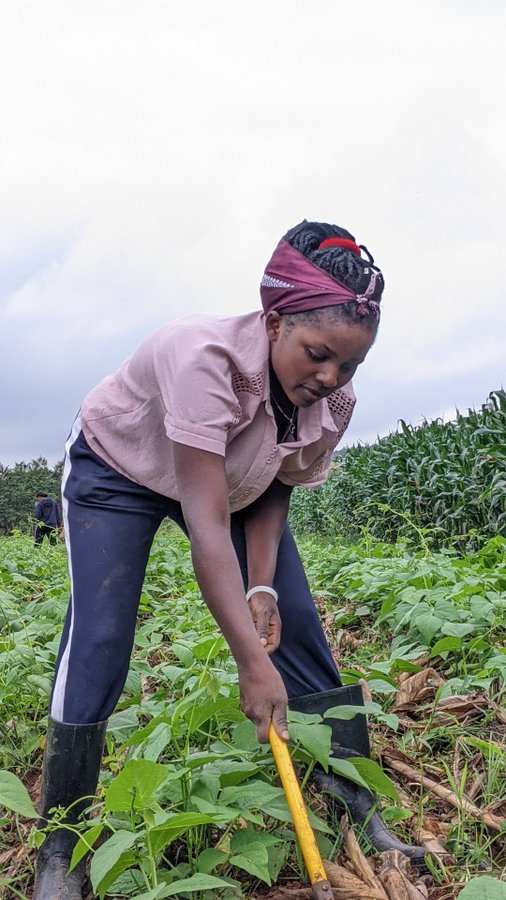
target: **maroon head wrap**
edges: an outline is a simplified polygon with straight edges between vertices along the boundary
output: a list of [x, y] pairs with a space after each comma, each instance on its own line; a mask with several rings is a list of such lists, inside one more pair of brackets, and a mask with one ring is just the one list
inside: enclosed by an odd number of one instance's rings
[[267, 266], [261, 282], [260, 291], [263, 309], [265, 314], [275, 310], [281, 313], [298, 313], [349, 302], [356, 302], [358, 315], [366, 316], [370, 312], [379, 318], [379, 301], [372, 299], [377, 278], [381, 275], [377, 267], [363, 270], [370, 273], [369, 283], [364, 294], [357, 294], [337, 281], [294, 248], [283, 238], [276, 248]]

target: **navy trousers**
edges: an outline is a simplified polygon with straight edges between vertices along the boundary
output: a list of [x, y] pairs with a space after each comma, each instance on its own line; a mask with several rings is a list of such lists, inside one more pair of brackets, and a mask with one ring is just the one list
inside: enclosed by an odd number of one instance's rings
[[48, 538], [50, 544], [54, 546], [57, 544], [57, 530], [53, 527], [45, 524], [41, 524], [36, 526], [35, 535], [34, 541], [35, 545], [40, 545], [43, 543], [44, 537]]
[[[187, 532], [179, 503], [130, 481], [101, 460], [88, 446], [77, 422], [68, 442], [63, 485], [63, 509], [71, 585], [71, 596], [58, 655], [51, 704], [51, 716], [58, 721], [76, 724], [89, 724], [104, 720], [112, 713], [124, 687], [133, 645], [138, 605], [152, 541], [163, 519], [167, 516]], [[338, 671], [325, 638], [293, 537], [287, 524], [281, 537], [274, 585], [278, 593], [282, 628], [281, 645], [270, 658], [282, 676], [289, 698], [341, 687]], [[243, 512], [231, 515], [231, 535], [246, 585], [247, 569]]]

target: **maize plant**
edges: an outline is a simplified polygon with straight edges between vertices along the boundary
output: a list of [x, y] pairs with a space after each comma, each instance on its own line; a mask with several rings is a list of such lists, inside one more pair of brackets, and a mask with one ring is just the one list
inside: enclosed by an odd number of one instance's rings
[[313, 492], [299, 490], [295, 492], [291, 510], [291, 522], [298, 531], [309, 530], [355, 538], [365, 526], [375, 537], [394, 542], [401, 536], [429, 540], [434, 546], [451, 543], [464, 549], [472, 549], [494, 535], [506, 533], [506, 391], [499, 390], [491, 393], [479, 411], [471, 410], [465, 416], [458, 413], [453, 422], [437, 420], [413, 427], [400, 420], [398, 431], [369, 446], [354, 446], [336, 461], [327, 483]]

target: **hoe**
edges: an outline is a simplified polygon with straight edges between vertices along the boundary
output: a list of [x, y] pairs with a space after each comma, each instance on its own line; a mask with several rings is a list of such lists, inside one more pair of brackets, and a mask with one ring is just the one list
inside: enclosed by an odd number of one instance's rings
[[313, 894], [316, 900], [332, 900], [333, 896], [331, 885], [327, 879], [324, 867], [308, 817], [301, 792], [287, 745], [277, 734], [272, 724], [269, 731], [269, 739], [279, 775], [287, 800], [295, 829], [299, 842], [312, 887]]

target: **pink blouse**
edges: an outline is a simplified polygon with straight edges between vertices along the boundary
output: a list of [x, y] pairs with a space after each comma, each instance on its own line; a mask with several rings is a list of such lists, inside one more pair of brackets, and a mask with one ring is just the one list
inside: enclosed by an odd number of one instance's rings
[[88, 444], [103, 460], [130, 479], [168, 497], [180, 499], [173, 457], [174, 442], [213, 452], [224, 457], [231, 512], [247, 506], [263, 493], [275, 477], [287, 485], [315, 487], [326, 480], [334, 449], [349, 423], [355, 403], [355, 397], [351, 383], [310, 407], [299, 409], [297, 440], [278, 444], [276, 424], [269, 397], [269, 344], [262, 315], [259, 311], [235, 317], [192, 316], [164, 326], [149, 336], [115, 374], [107, 376], [86, 396], [81, 413], [82, 427]]

